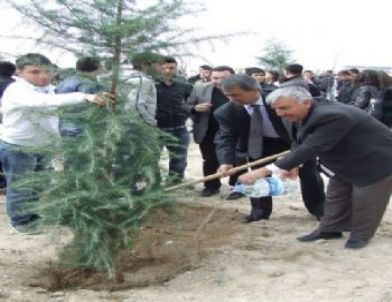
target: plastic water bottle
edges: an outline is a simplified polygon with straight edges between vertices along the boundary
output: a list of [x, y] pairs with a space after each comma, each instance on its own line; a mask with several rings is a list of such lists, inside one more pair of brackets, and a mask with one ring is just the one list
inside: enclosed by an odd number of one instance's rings
[[382, 99], [372, 98], [371, 98], [369, 102], [368, 108], [366, 110], [370, 115], [378, 119], [381, 119], [383, 112], [382, 103]]
[[255, 198], [269, 196], [276, 196], [288, 194], [288, 193], [293, 191], [296, 187], [296, 183], [291, 180], [282, 180], [280, 177], [272, 175], [274, 176], [263, 178], [258, 179], [254, 184], [250, 185], [243, 184], [239, 183], [235, 184], [233, 191], [241, 193], [249, 197], [253, 197]]

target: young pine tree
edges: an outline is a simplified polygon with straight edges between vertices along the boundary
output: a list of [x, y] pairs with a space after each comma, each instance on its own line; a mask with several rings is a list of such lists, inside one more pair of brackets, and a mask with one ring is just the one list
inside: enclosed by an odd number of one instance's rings
[[[132, 245], [138, 230], [143, 221], [154, 209], [171, 205], [171, 198], [157, 187], [157, 163], [159, 158], [161, 133], [147, 125], [133, 112], [125, 110], [129, 89], [137, 89], [124, 83], [120, 73], [120, 62], [137, 52], [148, 50], [176, 49], [193, 41], [185, 37], [189, 30], [175, 27], [171, 22], [196, 10], [180, 0], [159, 0], [143, 6], [132, 0], [59, 0], [55, 1], [35, 0], [21, 1], [6, 1], [43, 32], [38, 44], [62, 49], [78, 55], [85, 54], [94, 55], [111, 60], [112, 68], [107, 86], [109, 91], [116, 95], [116, 104], [107, 109], [86, 105], [79, 105], [79, 115], [70, 114], [69, 118], [82, 127], [83, 131], [79, 136], [53, 139], [49, 149], [37, 151], [51, 154], [63, 162], [63, 169], [45, 170], [25, 178], [20, 185], [29, 186], [40, 192], [40, 202], [30, 204], [42, 218], [42, 222], [47, 225], [62, 225], [70, 227], [74, 234], [74, 239], [65, 249], [62, 255], [62, 261], [66, 263], [97, 268], [107, 272], [111, 278], [115, 275], [115, 260], [119, 251]], [[75, 112], [75, 108], [60, 109], [62, 116], [66, 118], [69, 112]]]

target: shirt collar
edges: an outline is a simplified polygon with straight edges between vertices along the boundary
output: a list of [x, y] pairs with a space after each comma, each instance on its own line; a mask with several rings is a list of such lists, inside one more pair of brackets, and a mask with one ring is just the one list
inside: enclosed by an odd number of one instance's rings
[[29, 87], [29, 88], [39, 92], [50, 93], [51, 93], [54, 91], [54, 87], [53, 85], [43, 86], [45, 87], [36, 86], [28, 82], [24, 79], [19, 77], [15, 77], [15, 80], [21, 83], [24, 83], [22, 84]]
[[248, 110], [253, 107], [251, 106], [254, 105], [264, 106], [263, 99], [262, 101], [262, 96], [260, 95], [256, 102], [252, 103], [254, 104], [248, 104], [243, 106]]

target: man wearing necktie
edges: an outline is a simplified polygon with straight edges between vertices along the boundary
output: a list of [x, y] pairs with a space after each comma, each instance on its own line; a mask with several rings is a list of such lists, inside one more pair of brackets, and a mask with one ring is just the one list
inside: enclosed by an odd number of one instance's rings
[[[259, 83], [247, 75], [234, 75], [224, 80], [222, 86], [224, 94], [229, 98], [230, 102], [220, 107], [214, 114], [219, 124], [219, 131], [215, 139], [217, 155], [221, 165], [218, 171], [230, 174], [229, 170], [233, 167], [235, 151], [246, 152], [248, 156], [248, 160], [252, 161], [290, 149], [291, 141], [286, 129], [281, 120], [270, 107], [266, 105], [265, 98], [262, 94]], [[301, 169], [301, 185], [304, 202], [309, 212], [317, 217], [322, 216], [323, 204], [325, 198], [322, 180], [316, 169], [315, 161], [308, 161]], [[261, 198], [251, 198], [251, 213], [245, 217], [245, 221], [250, 222], [269, 218], [272, 211], [272, 197], [263, 197]]]

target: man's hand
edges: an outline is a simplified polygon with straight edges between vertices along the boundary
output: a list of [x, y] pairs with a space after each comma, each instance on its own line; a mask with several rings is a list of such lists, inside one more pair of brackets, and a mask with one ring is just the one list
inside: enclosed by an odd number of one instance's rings
[[211, 103], [207, 102], [202, 102], [204, 103], [197, 104], [194, 108], [195, 111], [198, 112], [205, 112], [209, 111], [212, 105]]
[[297, 167], [290, 170], [280, 170], [276, 173], [278, 173], [280, 178], [284, 180], [285, 179], [289, 179], [293, 180], [297, 179], [297, 178], [299, 174], [299, 168]]
[[233, 165], [227, 164], [222, 164], [218, 169], [218, 173], [222, 173], [223, 175], [228, 176], [234, 174], [234, 172], [230, 172], [231, 169], [233, 169]]
[[242, 183], [245, 184], [253, 184], [255, 183], [257, 179], [266, 177], [270, 175], [271, 173], [271, 171], [266, 168], [260, 168], [244, 174], [240, 176], [238, 180]]
[[115, 97], [113, 94], [106, 92], [101, 93], [103, 94], [98, 94], [94, 95], [90, 94], [86, 94], [86, 100], [89, 102], [94, 103], [100, 106], [106, 106], [110, 104], [115, 102]]

